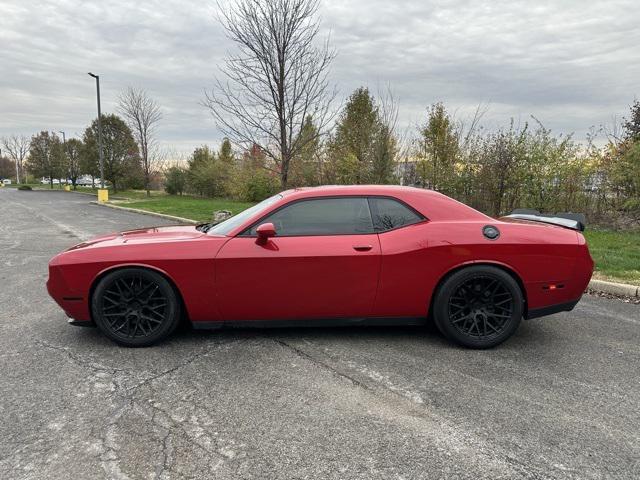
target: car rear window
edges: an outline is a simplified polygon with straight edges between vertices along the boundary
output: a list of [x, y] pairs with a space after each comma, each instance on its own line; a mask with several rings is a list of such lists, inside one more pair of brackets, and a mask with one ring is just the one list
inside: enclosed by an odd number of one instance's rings
[[422, 216], [404, 204], [396, 200], [389, 198], [373, 197], [369, 199], [371, 207], [371, 211], [374, 228], [376, 232], [381, 232], [420, 222], [424, 220]]

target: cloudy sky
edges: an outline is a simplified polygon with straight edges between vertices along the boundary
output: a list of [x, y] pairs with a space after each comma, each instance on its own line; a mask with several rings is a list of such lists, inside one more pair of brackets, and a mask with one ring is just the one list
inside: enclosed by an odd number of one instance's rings
[[[342, 99], [361, 84], [377, 91], [389, 83], [399, 101], [401, 125], [410, 126], [422, 122], [427, 105], [441, 100], [460, 120], [470, 116], [478, 104], [489, 106], [483, 120], [489, 130], [508, 123], [511, 117], [522, 123], [533, 115], [554, 131], [584, 139], [591, 126], [608, 125], [625, 115], [632, 100], [640, 96], [640, 6], [636, 0], [604, 1], [393, 0], [323, 0], [321, 11], [323, 35], [329, 35], [338, 55], [330, 73]], [[95, 83], [85, 72], [92, 71], [101, 75], [103, 112], [114, 112], [118, 92], [129, 85], [146, 88], [161, 104], [164, 116], [159, 133], [165, 146], [177, 152], [188, 152], [200, 144], [217, 144], [222, 134], [200, 103], [230, 45], [215, 19], [215, 1], [165, 0], [58, 1], [0, 0], [0, 136], [13, 133], [31, 134], [40, 130], [64, 130], [68, 136], [79, 136], [95, 114]]]

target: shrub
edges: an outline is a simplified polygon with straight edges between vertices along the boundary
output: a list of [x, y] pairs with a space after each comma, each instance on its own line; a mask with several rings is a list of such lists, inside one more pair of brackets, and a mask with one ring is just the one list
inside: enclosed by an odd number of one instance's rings
[[32, 187], [28, 185], [21, 185], [16, 189], [26, 191], [31, 191], [32, 189]]
[[272, 195], [278, 191], [280, 185], [277, 176], [261, 167], [256, 167], [246, 164], [243, 167], [236, 169], [229, 182], [229, 192], [234, 199], [245, 202], [258, 202]]
[[232, 153], [228, 152], [221, 152], [220, 158], [206, 146], [195, 149], [189, 160], [186, 189], [188, 192], [207, 197], [225, 197], [229, 195], [228, 183], [233, 165], [232, 159], [227, 158]]
[[277, 179], [264, 170], [257, 170], [247, 181], [244, 190], [243, 200], [249, 202], [259, 202], [274, 194], [278, 188], [278, 184]]
[[188, 185], [190, 190], [199, 195], [207, 197], [224, 197], [228, 195], [227, 186], [229, 166], [215, 159], [205, 163], [200, 164], [196, 167], [189, 168], [188, 179]]
[[168, 169], [165, 177], [164, 188], [167, 193], [171, 195], [182, 195], [186, 187], [187, 181], [187, 172], [185, 169], [178, 166], [173, 166]]

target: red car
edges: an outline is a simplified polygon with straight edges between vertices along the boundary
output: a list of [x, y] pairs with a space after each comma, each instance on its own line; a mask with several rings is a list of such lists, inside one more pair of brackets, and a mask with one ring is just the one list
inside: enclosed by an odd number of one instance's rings
[[76, 325], [96, 325], [111, 339], [125, 346], [149, 346], [167, 337], [184, 317], [196, 328], [218, 328], [230, 326], [255, 326], [365, 324], [422, 324], [432, 318], [445, 337], [467, 347], [486, 348], [500, 344], [514, 333], [523, 317], [527, 319], [573, 309], [590, 281], [593, 265], [579, 221], [528, 214], [496, 220], [441, 194], [427, 190], [395, 186], [330, 186], [290, 190], [276, 195], [220, 223], [149, 228], [101, 236], [75, 246], [50, 260], [47, 290]]

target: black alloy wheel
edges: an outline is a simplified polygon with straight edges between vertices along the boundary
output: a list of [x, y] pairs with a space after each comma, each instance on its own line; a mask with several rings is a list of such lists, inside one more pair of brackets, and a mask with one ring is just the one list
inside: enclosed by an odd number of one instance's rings
[[174, 289], [162, 275], [151, 270], [139, 268], [125, 268], [107, 274], [96, 287], [92, 299], [92, 311], [95, 322], [105, 335], [121, 345], [132, 347], [149, 346], [165, 338], [174, 331], [179, 321], [180, 313], [179, 303]]
[[523, 297], [519, 286], [512, 276], [499, 268], [488, 266], [472, 266], [454, 273], [446, 279], [436, 294], [433, 311], [436, 324], [442, 333], [448, 338], [462, 345], [473, 348], [489, 348], [500, 344], [513, 334], [521, 321], [523, 310]]

